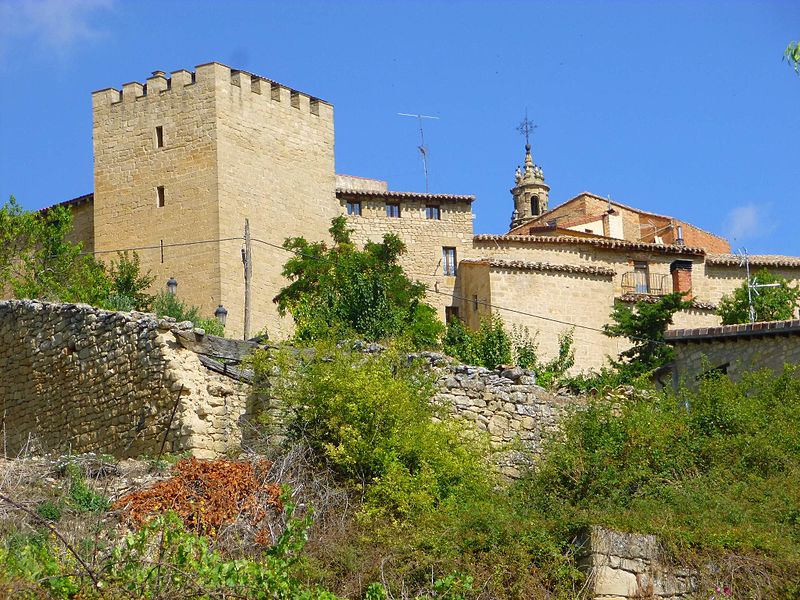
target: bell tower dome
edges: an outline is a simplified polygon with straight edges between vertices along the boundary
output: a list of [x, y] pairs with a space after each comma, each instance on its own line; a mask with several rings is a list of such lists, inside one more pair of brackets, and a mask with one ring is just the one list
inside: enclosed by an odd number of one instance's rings
[[511, 190], [514, 202], [514, 208], [511, 220], [511, 229], [517, 227], [539, 216], [548, 210], [548, 202], [549, 186], [545, 183], [542, 168], [534, 163], [531, 154], [531, 147], [528, 142], [525, 147], [524, 171], [518, 166], [515, 175], [515, 186]]

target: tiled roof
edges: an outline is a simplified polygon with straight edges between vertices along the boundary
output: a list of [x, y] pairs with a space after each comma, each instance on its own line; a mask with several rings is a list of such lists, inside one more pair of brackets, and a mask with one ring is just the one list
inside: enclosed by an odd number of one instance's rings
[[[796, 257], [780, 255], [749, 255], [749, 261], [751, 266], [792, 267], [800, 267], [800, 257]], [[709, 254], [706, 258], [706, 263], [711, 265], [726, 266], [741, 266], [741, 256], [734, 254]]]
[[[619, 301], [629, 303], [633, 303], [643, 301], [650, 303], [656, 303], [664, 296], [653, 295], [655, 294], [645, 294], [625, 293], [618, 298]], [[699, 301], [695, 299], [692, 299], [692, 308], [703, 310], [716, 310], [717, 306], [712, 303]]]
[[523, 270], [564, 272], [590, 274], [613, 277], [616, 273], [613, 269], [604, 267], [599, 267], [579, 265], [563, 265], [540, 262], [514, 261], [499, 259], [482, 258], [480, 259], [464, 259], [460, 263], [475, 264], [483, 264], [495, 268]]
[[61, 206], [78, 206], [86, 203], [93, 202], [93, 193], [89, 193], [69, 200], [63, 201], [59, 203], [40, 209], [39, 212], [45, 212], [53, 208]]
[[697, 230], [727, 242], [728, 240], [723, 237], [671, 216], [663, 215], [640, 209], [621, 203], [615, 200], [610, 200], [587, 191], [584, 191], [570, 199], [536, 217], [535, 222], [539, 222], [546, 221], [546, 218], [554, 211], [584, 196], [588, 196], [605, 202], [609, 202], [612, 205], [641, 214], [657, 218], [675, 221], [677, 223], [690, 226]]
[[711, 339], [734, 338], [740, 338], [770, 335], [785, 335], [800, 334], [800, 320], [788, 320], [782, 321], [762, 322], [702, 328], [668, 330], [665, 334], [665, 340], [670, 343], [677, 342], [706, 341]]
[[381, 191], [353, 190], [342, 188], [336, 188], [336, 195], [349, 196], [371, 197], [404, 200], [403, 199], [413, 200], [417, 199], [424, 200], [451, 201], [471, 202], [475, 200], [475, 195], [469, 195], [439, 194], [413, 192]]
[[611, 249], [639, 250], [671, 254], [696, 255], [705, 255], [703, 248], [674, 245], [658, 244], [620, 240], [609, 238], [582, 238], [571, 236], [535, 236], [479, 234], [473, 237], [475, 242], [504, 242], [554, 244], [582, 244]]

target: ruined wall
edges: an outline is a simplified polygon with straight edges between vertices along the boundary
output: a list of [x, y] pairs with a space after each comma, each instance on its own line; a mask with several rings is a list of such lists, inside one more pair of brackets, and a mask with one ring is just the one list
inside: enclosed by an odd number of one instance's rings
[[[407, 275], [426, 284], [429, 290], [438, 290], [439, 293], [429, 291], [426, 301], [437, 309], [440, 320], [445, 321], [444, 307], [458, 305], [459, 301], [452, 296], [456, 288], [456, 277], [443, 275], [443, 247], [456, 247], [456, 262], [469, 255], [472, 243], [473, 227], [473, 217], [470, 202], [404, 199], [400, 201], [400, 218], [386, 217], [386, 198], [340, 194], [341, 212], [349, 198], [361, 202], [361, 216], [348, 216], [348, 227], [353, 230], [353, 240], [360, 248], [366, 241], [380, 242], [386, 233], [395, 233], [406, 245], [407, 251], [399, 260]], [[427, 205], [439, 206], [441, 216], [439, 220], [426, 218]], [[389, 197], [388, 202], [396, 201]]]
[[557, 430], [559, 422], [575, 408], [581, 406], [584, 401], [568, 396], [553, 395], [535, 384], [535, 374], [522, 369], [492, 370], [464, 365], [457, 365], [438, 370], [437, 391], [434, 401], [450, 408], [453, 414], [474, 423], [479, 430], [488, 432], [492, 445], [502, 450], [498, 460], [501, 472], [510, 477], [519, 477], [521, 469], [532, 459], [541, 455], [544, 442]]
[[45, 451], [101, 452], [123, 457], [157, 453], [177, 401], [177, 410], [167, 438], [166, 451], [189, 451], [200, 457], [211, 457], [239, 444], [238, 420], [245, 409], [245, 394], [227, 379], [211, 373], [201, 365], [196, 355], [177, 345], [174, 331], [191, 329], [191, 323], [180, 324], [141, 313], [120, 313], [98, 310], [85, 305], [55, 304], [24, 300], [0, 301], [0, 387], [0, 408], [6, 455], [14, 455], [30, 441]]
[[594, 526], [584, 531], [577, 539], [579, 567], [587, 573], [590, 596], [597, 600], [653, 599], [666, 598], [673, 600], [693, 597], [698, 590], [697, 574], [686, 568], [672, 564], [655, 536], [620, 532]]

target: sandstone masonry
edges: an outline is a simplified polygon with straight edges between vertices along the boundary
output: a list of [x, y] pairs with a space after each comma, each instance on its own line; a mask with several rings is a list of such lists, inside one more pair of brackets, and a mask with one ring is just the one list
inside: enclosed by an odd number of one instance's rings
[[[213, 457], [239, 445], [241, 435], [238, 422], [245, 409], [245, 393], [229, 379], [212, 373], [201, 365], [197, 355], [182, 348], [176, 341], [177, 332], [191, 331], [191, 323], [180, 323], [140, 313], [118, 313], [99, 310], [83, 305], [22, 301], [0, 301], [0, 411], [5, 455], [12, 456], [31, 443], [46, 451], [101, 452], [123, 457], [157, 453], [168, 429], [165, 451], [179, 452], [188, 451], [199, 457]], [[173, 409], [176, 413], [170, 426]]]

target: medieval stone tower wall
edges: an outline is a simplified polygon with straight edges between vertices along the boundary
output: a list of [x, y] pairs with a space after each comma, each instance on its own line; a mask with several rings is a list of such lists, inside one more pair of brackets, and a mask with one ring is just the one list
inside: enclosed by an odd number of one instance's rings
[[[245, 218], [249, 218], [252, 238], [280, 246], [286, 236], [303, 235], [309, 239], [326, 239], [330, 221], [338, 212], [335, 191], [333, 140], [333, 113], [331, 105], [270, 81], [215, 63], [198, 66], [195, 73], [183, 70], [170, 74], [155, 72], [146, 84], [127, 83], [120, 92], [110, 88], [93, 93], [95, 173], [94, 218], [95, 251], [102, 253], [122, 248], [137, 248], [144, 267], [156, 277], [154, 287], [161, 290], [169, 277], [177, 278], [179, 298], [198, 307], [209, 318], [219, 303], [228, 309], [227, 334], [234, 336], [242, 334], [244, 315], [244, 287], [241, 248], [243, 235]], [[271, 299], [283, 284], [280, 273], [288, 253], [259, 242], [253, 242], [252, 333], [266, 326], [271, 334], [287, 334], [292, 327], [288, 320], [279, 321]], [[112, 253], [99, 255], [114, 258]]]
[[[290, 255], [279, 247], [287, 237], [304, 236], [309, 242], [328, 239], [331, 220], [339, 214], [339, 204], [335, 196], [334, 135], [333, 108], [330, 104], [272, 82], [241, 72], [232, 72], [221, 65], [215, 65], [218, 75], [217, 106], [217, 143], [219, 176], [220, 234], [222, 238], [243, 236], [245, 218], [249, 219], [253, 243], [252, 322], [251, 335], [266, 325], [271, 336], [285, 337], [291, 333], [291, 319], [279, 319], [272, 299], [286, 283], [280, 272]], [[241, 332], [243, 320], [243, 268], [238, 244], [234, 251], [227, 251], [227, 246], [220, 246], [222, 300], [233, 328], [227, 331]]]

